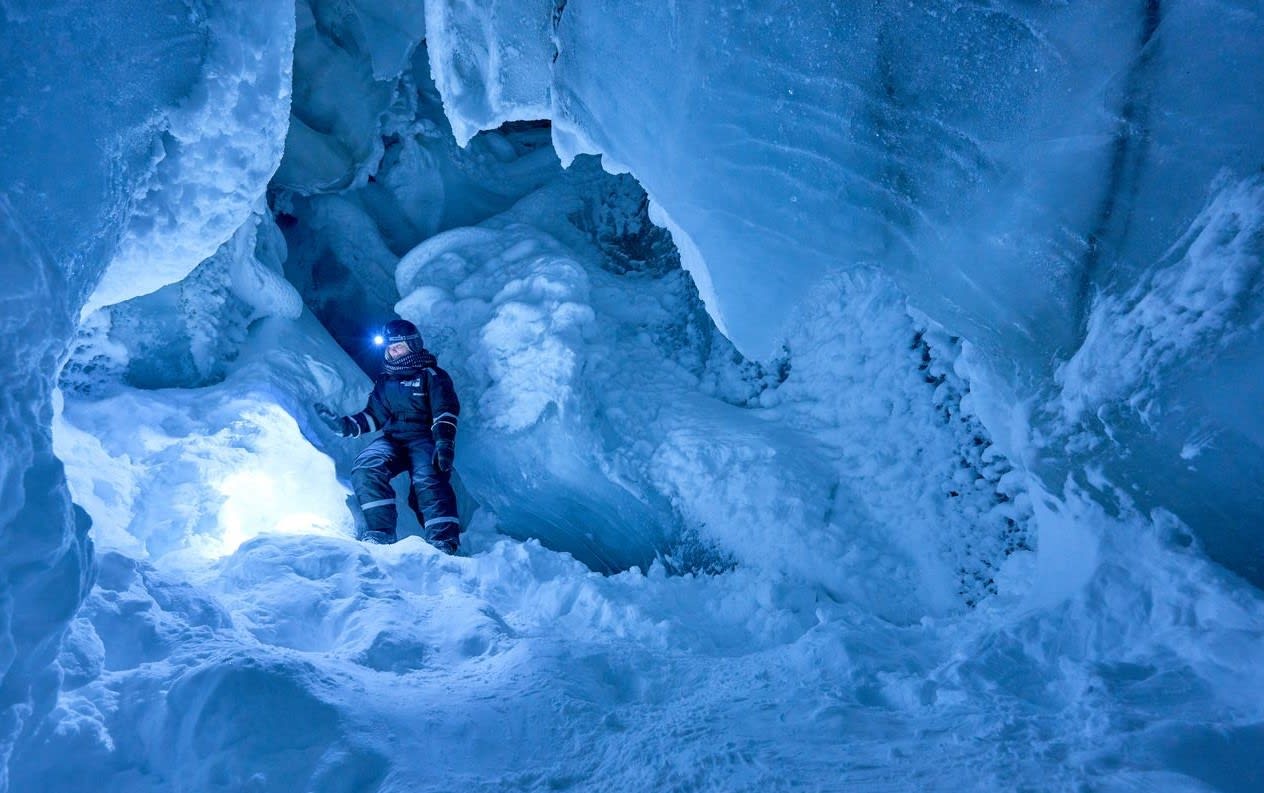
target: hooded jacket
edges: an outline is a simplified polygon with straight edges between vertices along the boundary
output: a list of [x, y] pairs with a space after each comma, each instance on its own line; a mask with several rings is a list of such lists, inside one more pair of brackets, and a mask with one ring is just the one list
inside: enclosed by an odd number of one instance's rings
[[381, 430], [386, 438], [403, 443], [411, 443], [422, 440], [453, 442], [455, 438], [460, 406], [451, 378], [437, 363], [432, 353], [424, 352], [420, 354], [419, 365], [394, 372], [384, 372], [377, 377], [364, 410], [350, 417], [353, 437]]

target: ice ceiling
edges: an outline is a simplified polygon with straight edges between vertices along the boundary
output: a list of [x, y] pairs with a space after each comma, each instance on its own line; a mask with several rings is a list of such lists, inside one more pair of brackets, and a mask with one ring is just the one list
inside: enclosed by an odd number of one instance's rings
[[[65, 1], [0, 7], [0, 272], [3, 453], [0, 457], [0, 790], [347, 789], [628, 787], [691, 790], [875, 784], [874, 767], [909, 790], [954, 785], [1250, 790], [1260, 779], [1264, 555], [1264, 135], [1264, 16], [1258, 3], [679, 3], [564, 0], [303, 0], [267, 5]], [[353, 411], [367, 388], [363, 334], [394, 312], [416, 322], [464, 391], [459, 464], [469, 557], [445, 560], [415, 541], [368, 551], [353, 543], [345, 472], [356, 449], [323, 433], [309, 409], [321, 397]]]

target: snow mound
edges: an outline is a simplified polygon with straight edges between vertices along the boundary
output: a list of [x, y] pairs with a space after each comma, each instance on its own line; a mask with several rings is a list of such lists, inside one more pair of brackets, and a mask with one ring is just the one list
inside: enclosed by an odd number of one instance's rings
[[61, 657], [69, 674], [57, 729], [41, 736], [50, 748], [76, 751], [76, 763], [43, 768], [34, 753], [15, 758], [15, 782], [51, 790], [158, 791], [177, 778], [210, 790], [553, 789], [569, 780], [620, 788], [755, 789], [828, 779], [861, 787], [881, 781], [894, 789], [1075, 787], [1250, 790], [1257, 776], [1260, 667], [1244, 662], [1264, 650], [1259, 598], [1232, 587], [1196, 557], [1171, 553], [1141, 516], [1112, 520], [1085, 498], [1055, 506], [1108, 558], [1129, 547], [1132, 566], [1097, 565], [1078, 586], [1063, 590], [1006, 591], [971, 614], [899, 627], [788, 582], [743, 569], [716, 576], [666, 576], [661, 566], [603, 577], [563, 554], [480, 531], [480, 550], [471, 557], [448, 557], [413, 537], [392, 546], [367, 546], [339, 537], [260, 535], [202, 571], [197, 585], [116, 553], [102, 555], [100, 578]]
[[779, 379], [742, 360], [709, 320], [669, 244], [660, 248], [643, 196], [628, 177], [610, 177], [586, 157], [562, 178], [480, 226], [441, 233], [410, 252], [397, 268], [400, 314], [415, 321], [459, 385], [464, 405], [457, 466], [473, 498], [496, 514], [502, 531], [571, 552], [596, 569], [644, 568], [656, 553], [680, 558], [694, 542], [731, 561], [809, 581], [893, 619], [909, 620], [976, 601], [996, 589], [992, 576], [1009, 553], [1028, 546], [1025, 486], [968, 406], [968, 375], [951, 372], [957, 352], [945, 336], [930, 350], [927, 323], [913, 319], [898, 289], [881, 277], [856, 278], [819, 295], [817, 314], [804, 316]]

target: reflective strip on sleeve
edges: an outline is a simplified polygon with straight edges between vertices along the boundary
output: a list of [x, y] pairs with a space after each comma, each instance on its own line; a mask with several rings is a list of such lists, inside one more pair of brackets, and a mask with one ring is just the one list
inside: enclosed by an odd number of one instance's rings
[[363, 414], [367, 420], [369, 427], [369, 432], [376, 432], [380, 427], [371, 413], [365, 411]]
[[448, 412], [444, 412], [437, 415], [434, 419], [436, 423], [443, 420], [450, 419], [454, 425], [458, 419], [458, 415]]
[[393, 498], [389, 499], [385, 499], [373, 501], [361, 505], [361, 509], [364, 510], [395, 504], [395, 500]]
[[431, 526], [446, 523], [460, 523], [459, 518], [455, 517], [439, 517], [428, 520], [424, 523], [424, 528], [430, 528]]

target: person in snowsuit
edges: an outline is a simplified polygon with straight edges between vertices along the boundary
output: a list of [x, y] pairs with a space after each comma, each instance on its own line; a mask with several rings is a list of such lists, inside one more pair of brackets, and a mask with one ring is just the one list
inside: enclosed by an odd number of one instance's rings
[[436, 357], [424, 348], [423, 339], [414, 324], [404, 320], [393, 320], [387, 324], [377, 342], [385, 345], [384, 370], [376, 379], [365, 409], [351, 416], [339, 416], [323, 403], [315, 406], [317, 413], [333, 431], [345, 437], [355, 437], [381, 430], [383, 435], [369, 444], [356, 458], [351, 474], [352, 484], [367, 526], [361, 539], [381, 543], [394, 543], [397, 511], [391, 480], [405, 470], [412, 477], [410, 502], [430, 543], [450, 554], [458, 551], [460, 528], [455, 495], [450, 481], [460, 407], [450, 375], [437, 365]]

